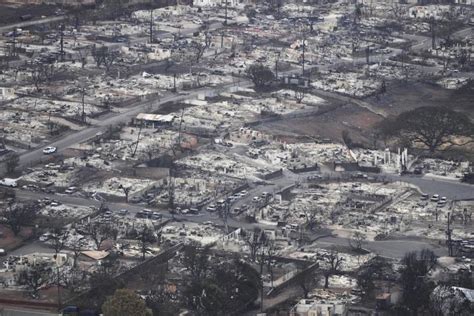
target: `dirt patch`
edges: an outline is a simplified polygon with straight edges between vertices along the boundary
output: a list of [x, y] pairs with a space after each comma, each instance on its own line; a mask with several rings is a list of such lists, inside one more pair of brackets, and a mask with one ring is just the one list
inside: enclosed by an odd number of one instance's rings
[[378, 99], [374, 97], [369, 98], [365, 101], [383, 109], [388, 113], [392, 115], [398, 115], [403, 112], [412, 110], [418, 107], [425, 106], [445, 106], [462, 111], [474, 118], [474, 82], [458, 90], [448, 90], [434, 84], [419, 82], [411, 83], [397, 82], [393, 82], [387, 85], [387, 92]]
[[7, 252], [17, 248], [23, 243], [23, 241], [32, 235], [32, 228], [27, 227], [22, 229], [18, 236], [15, 236], [11, 230], [12, 229], [10, 229], [4, 225], [0, 225], [0, 232], [2, 232], [2, 234], [0, 238], [0, 248], [4, 248]]
[[0, 25], [3, 25], [22, 22], [20, 17], [26, 15], [31, 15], [33, 19], [37, 19], [43, 16], [51, 16], [57, 7], [55, 6], [41, 4], [43, 5], [12, 6], [14, 5], [0, 5]]
[[342, 141], [342, 131], [346, 130], [349, 131], [351, 138], [356, 141], [363, 141], [368, 142], [368, 136], [372, 127], [377, 123], [381, 121], [381, 117], [367, 110], [354, 105], [348, 105], [340, 106], [333, 110], [320, 115], [314, 115], [309, 117], [290, 119], [274, 122], [262, 124], [256, 128], [274, 135], [306, 135], [323, 139], [330, 139], [334, 141]]
[[183, 109], [185, 109], [192, 106], [192, 105], [184, 103], [178, 102], [180, 103], [172, 102], [168, 102], [163, 104], [162, 104], [159, 109], [153, 112], [155, 114], [160, 114], [165, 115], [170, 113], [179, 111]]

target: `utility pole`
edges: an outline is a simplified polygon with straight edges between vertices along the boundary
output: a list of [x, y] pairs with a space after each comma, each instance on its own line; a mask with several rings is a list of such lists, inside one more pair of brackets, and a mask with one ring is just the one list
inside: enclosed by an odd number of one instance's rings
[[430, 20], [430, 29], [431, 33], [432, 47], [433, 51], [436, 47], [436, 34], [435, 25], [435, 21], [434, 17], [431, 17]]
[[370, 45], [367, 45], [366, 48], [365, 53], [366, 51], [366, 62], [368, 66], [370, 62]]
[[13, 31], [13, 37], [12, 50], [12, 54], [14, 58], [16, 55], [16, 48], [17, 34], [16, 27]]
[[306, 37], [304, 31], [303, 32], [303, 42], [302, 59], [303, 63], [302, 64], [302, 73], [303, 77], [305, 73], [305, 45], [306, 47], [305, 42]]
[[61, 312], [61, 308], [62, 304], [60, 286], [60, 275], [59, 262], [59, 258], [58, 254], [56, 254], [52, 257], [54, 257], [56, 265], [57, 280], [57, 297], [58, 311]]
[[450, 228], [451, 220], [451, 212], [448, 212], [447, 217], [447, 228], [446, 232], [447, 238], [447, 244], [448, 248], [449, 256], [452, 256], [453, 255], [452, 250], [452, 242], [451, 238], [452, 234], [452, 229]]
[[280, 56], [281, 53], [279, 51], [277, 54], [277, 57], [275, 61], [275, 76], [278, 80], [278, 64]]
[[228, 22], [227, 23], [228, 15], [228, 0], [225, 0], [225, 18], [224, 25], [227, 26]]
[[61, 24], [60, 27], [60, 49], [61, 61], [64, 61], [64, 31], [65, 27], [64, 24]]
[[153, 9], [151, 9], [150, 12], [150, 27], [149, 25], [150, 29], [150, 44], [154, 43], [153, 42], [153, 27], [154, 23], [153, 18]]
[[84, 119], [86, 118], [85, 113], [85, 87], [83, 87], [81, 91], [82, 95], [81, 101], [82, 103], [82, 112], [81, 119], [82, 117], [82, 122], [83, 122], [87, 121]]

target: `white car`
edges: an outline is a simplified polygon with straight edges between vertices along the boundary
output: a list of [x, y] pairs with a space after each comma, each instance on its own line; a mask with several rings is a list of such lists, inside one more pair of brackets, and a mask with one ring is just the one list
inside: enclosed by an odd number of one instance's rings
[[50, 147], [45, 147], [47, 148], [43, 149], [43, 154], [51, 154], [56, 152], [57, 150], [57, 148], [56, 147], [48, 146]]

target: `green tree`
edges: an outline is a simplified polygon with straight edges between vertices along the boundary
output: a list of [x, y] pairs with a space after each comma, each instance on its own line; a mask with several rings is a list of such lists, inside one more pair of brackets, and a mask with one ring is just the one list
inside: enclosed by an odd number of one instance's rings
[[244, 262], [237, 260], [222, 262], [210, 265], [210, 275], [200, 281], [190, 281], [184, 292], [184, 297], [186, 298], [188, 307], [197, 315], [215, 316], [220, 315], [235, 315], [244, 310], [257, 299], [260, 286], [260, 277], [257, 271]]
[[248, 76], [250, 80], [254, 83], [255, 87], [260, 89], [266, 87], [272, 83], [275, 78], [274, 74], [269, 67], [262, 65], [264, 64], [257, 63], [253, 64], [246, 69], [247, 76]]
[[132, 315], [139, 316], [151, 316], [150, 311], [146, 307], [145, 301], [143, 300], [137, 295], [133, 291], [126, 289], [118, 289], [113, 296], [109, 297], [106, 301], [102, 306], [102, 309], [104, 316], [128, 316]]
[[356, 276], [358, 286], [362, 292], [362, 298], [371, 300], [374, 296], [375, 288], [375, 280], [384, 280], [389, 279], [394, 273], [392, 265], [386, 258], [377, 256], [362, 265], [358, 270]]
[[[424, 146], [432, 153], [442, 147], [447, 148], [455, 145], [460, 146], [472, 142], [474, 128], [472, 123], [466, 115], [452, 110], [445, 107], [436, 107], [424, 106], [403, 113], [394, 119], [385, 119], [380, 126], [381, 133], [388, 137], [403, 139]], [[467, 138], [467, 140], [462, 142], [455, 138]]]
[[405, 255], [402, 260], [402, 266], [400, 270], [400, 284], [402, 288], [402, 301], [403, 305], [408, 311], [408, 315], [417, 315], [419, 310], [426, 309], [429, 305], [430, 295], [435, 285], [427, 279], [428, 274], [435, 266], [437, 262], [437, 257], [431, 250], [425, 249], [419, 252], [410, 252]]

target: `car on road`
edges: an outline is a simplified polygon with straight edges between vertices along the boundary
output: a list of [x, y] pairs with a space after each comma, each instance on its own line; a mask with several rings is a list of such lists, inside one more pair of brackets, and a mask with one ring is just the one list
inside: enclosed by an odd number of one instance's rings
[[434, 194], [431, 198], [430, 200], [434, 202], [435, 202], [439, 201], [440, 197], [439, 194]]
[[153, 212], [151, 215], [151, 219], [154, 220], [161, 220], [162, 218], [162, 214], [161, 214], [157, 212]]
[[212, 204], [208, 206], [206, 210], [209, 212], [213, 212], [217, 211], [217, 209], [216, 205]]
[[422, 200], [428, 200], [429, 198], [429, 194], [422, 194], [420, 198]]
[[77, 192], [77, 187], [72, 186], [72, 187], [67, 188], [64, 192], [64, 193], [68, 194], [72, 194], [76, 192]]
[[147, 209], [144, 209], [140, 212], [142, 213], [144, 218], [150, 218], [152, 214], [152, 211]]
[[49, 146], [44, 149], [43, 150], [43, 154], [52, 154], [56, 152], [57, 150], [57, 148], [52, 146]]
[[126, 209], [122, 209], [118, 211], [118, 214], [122, 216], [124, 216], [128, 214], [130, 212]]

